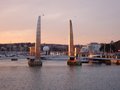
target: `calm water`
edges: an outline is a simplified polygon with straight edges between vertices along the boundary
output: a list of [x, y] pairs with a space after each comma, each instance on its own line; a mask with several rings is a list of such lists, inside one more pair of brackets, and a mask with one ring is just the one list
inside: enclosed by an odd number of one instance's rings
[[66, 65], [66, 61], [45, 61], [43, 62], [43, 66], [40, 68], [32, 68], [28, 67], [27, 62], [28, 61], [23, 61], [23, 60], [15, 62], [7, 61], [2, 61], [4, 60], [0, 61], [0, 90], [120, 90], [120, 66], [112, 65], [113, 66], [99, 65], [91, 65], [85, 64], [81, 67], [70, 67]]

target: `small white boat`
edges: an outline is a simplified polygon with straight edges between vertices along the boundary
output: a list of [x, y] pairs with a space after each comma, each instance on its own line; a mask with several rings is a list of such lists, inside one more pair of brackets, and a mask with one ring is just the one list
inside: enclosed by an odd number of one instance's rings
[[80, 63], [89, 63], [89, 59], [85, 57], [81, 57], [78, 59], [82, 62]]

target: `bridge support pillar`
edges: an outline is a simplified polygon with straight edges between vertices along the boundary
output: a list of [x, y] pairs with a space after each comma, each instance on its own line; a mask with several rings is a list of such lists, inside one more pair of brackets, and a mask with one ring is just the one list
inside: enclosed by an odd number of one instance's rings
[[42, 64], [41, 60], [34, 60], [32, 59], [28, 61], [28, 65], [31, 67], [40, 66], [42, 66]]
[[81, 66], [82, 65], [81, 61], [79, 61], [75, 60], [75, 57], [70, 57], [68, 61], [67, 60], [67, 65], [74, 66]]
[[72, 25], [72, 21], [70, 19], [70, 31], [69, 36], [70, 34], [69, 41], [69, 50], [68, 48], [69, 60], [67, 61], [67, 65], [74, 66], [81, 66], [82, 65], [81, 61], [78, 61], [76, 60], [74, 54], [75, 56], [74, 51], [75, 53], [74, 46], [73, 33]]
[[36, 37], [35, 50], [35, 58], [31, 59], [29, 59], [28, 64], [30, 67], [38, 66], [42, 66], [41, 55], [41, 15], [40, 17], [39, 15], [37, 24]]

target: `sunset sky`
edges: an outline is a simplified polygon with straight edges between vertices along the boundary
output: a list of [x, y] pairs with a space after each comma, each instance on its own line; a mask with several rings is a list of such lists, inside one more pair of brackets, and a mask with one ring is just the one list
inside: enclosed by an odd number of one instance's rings
[[104, 43], [104, 42], [108, 43], [112, 40], [115, 41], [120, 40], [120, 0], [0, 0], [0, 43], [5, 43], [26, 42], [35, 42], [35, 35], [38, 16], [41, 15], [42, 21], [42, 34], [42, 43], [52, 43], [67, 44], [68, 42], [69, 21], [69, 19], [72, 19], [73, 25], [74, 34], [74, 38], [75, 44], [87, 44], [91, 42], [98, 42]]

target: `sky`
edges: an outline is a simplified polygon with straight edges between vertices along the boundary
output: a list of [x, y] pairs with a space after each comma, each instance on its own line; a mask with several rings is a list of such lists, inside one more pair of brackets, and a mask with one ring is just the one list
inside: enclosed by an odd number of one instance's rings
[[77, 44], [87, 44], [91, 42], [106, 43], [112, 42], [111, 41], [111, 40], [115, 41], [120, 40], [120, 0], [0, 0], [0, 43], [6, 43], [27, 42], [35, 42], [35, 37], [36, 31], [37, 21], [39, 14], [41, 17], [41, 33], [42, 43], [49, 43], [68, 44], [69, 20], [71, 19], [73, 24], [74, 39], [74, 43]]

